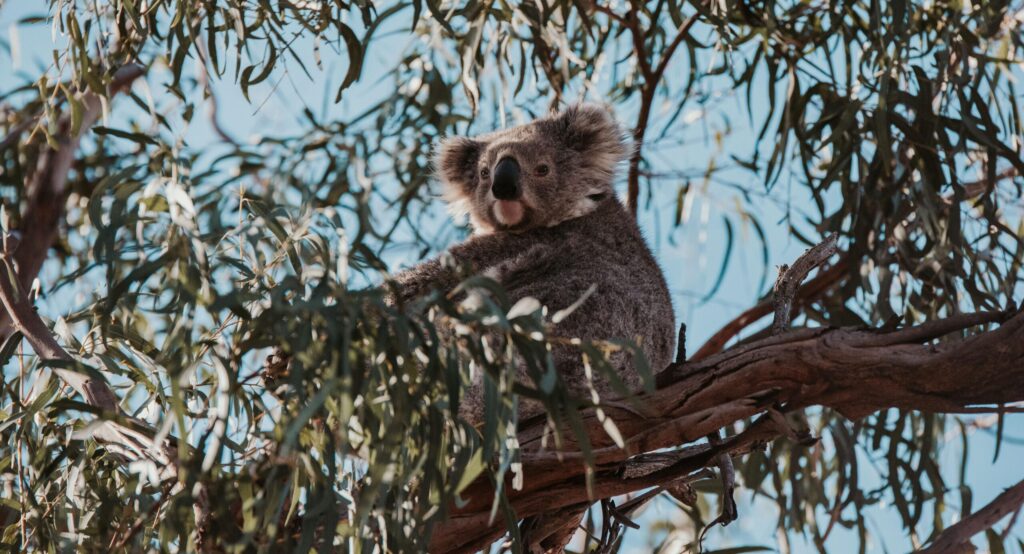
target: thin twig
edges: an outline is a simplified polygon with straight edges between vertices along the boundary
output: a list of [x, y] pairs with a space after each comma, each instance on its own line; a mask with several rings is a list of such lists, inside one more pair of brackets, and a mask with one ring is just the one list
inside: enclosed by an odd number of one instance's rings
[[659, 81], [664, 74], [673, 55], [684, 39], [689, 36], [689, 31], [696, 22], [698, 18], [698, 14], [694, 14], [684, 21], [679, 27], [676, 32], [677, 33], [673, 40], [664, 51], [658, 65], [653, 72], [654, 81]]
[[1020, 515], [1021, 511], [1024, 506], [1018, 506], [1014, 511], [1007, 523], [1004, 529], [1000, 534], [1000, 538], [1005, 542], [1013, 530], [1018, 519]]
[[[734, 499], [735, 481], [735, 470], [732, 458], [728, 451], [724, 451], [716, 457], [716, 465], [719, 470], [719, 478], [722, 484], [721, 507], [719, 516], [706, 526], [705, 531], [717, 524], [726, 526], [738, 518], [738, 509]], [[722, 442], [720, 430], [708, 435], [709, 443], [716, 448], [721, 448]]]
[[631, 8], [624, 17], [623, 20], [630, 31], [637, 60], [638, 66], [645, 79], [645, 85], [650, 83], [653, 78], [653, 72], [644, 43], [644, 32], [640, 25], [639, 16], [641, 12], [641, 7], [636, 0], [630, 0]]
[[943, 531], [929, 546], [917, 551], [920, 554], [950, 554], [963, 552], [963, 548], [973, 536], [990, 528], [1003, 518], [1019, 509], [1024, 503], [1024, 481], [1021, 481], [998, 496], [991, 502], [979, 510]]
[[696, 23], [698, 13], [691, 16], [680, 25], [674, 38], [665, 49], [656, 67], [652, 68], [643, 39], [643, 33], [639, 23], [639, 11], [635, 5], [623, 22], [630, 31], [639, 68], [644, 79], [641, 89], [641, 103], [636, 126], [633, 132], [633, 152], [630, 158], [627, 191], [627, 205], [635, 217], [638, 211], [640, 166], [642, 159], [642, 150], [657, 88], [677, 48], [689, 34], [689, 29]]
[[593, 9], [598, 12], [602, 13], [606, 15], [611, 19], [625, 26], [626, 24], [625, 20], [622, 16], [606, 6], [601, 5], [594, 1], [593, 5]]

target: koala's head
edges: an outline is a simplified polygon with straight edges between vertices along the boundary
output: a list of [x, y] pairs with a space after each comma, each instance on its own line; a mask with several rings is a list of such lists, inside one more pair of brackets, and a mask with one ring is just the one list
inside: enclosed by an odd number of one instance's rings
[[616, 168], [629, 152], [621, 129], [606, 109], [592, 105], [580, 105], [521, 126], [476, 137], [449, 137], [440, 144], [435, 163], [451, 211], [457, 215], [468, 214], [475, 232], [520, 231], [540, 227], [549, 227], [591, 212], [601, 203], [613, 197], [613, 179]]

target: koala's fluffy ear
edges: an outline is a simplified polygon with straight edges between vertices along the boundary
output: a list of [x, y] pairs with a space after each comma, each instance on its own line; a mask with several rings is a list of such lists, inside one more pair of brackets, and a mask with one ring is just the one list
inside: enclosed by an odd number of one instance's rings
[[483, 143], [466, 137], [455, 136], [443, 139], [437, 148], [434, 160], [435, 172], [442, 184], [443, 190], [443, 195], [454, 215], [463, 215], [469, 211], [474, 185], [476, 181], [476, 166], [483, 148]]
[[561, 128], [562, 138], [566, 146], [585, 155], [584, 160], [590, 168], [610, 177], [614, 174], [616, 166], [628, 156], [630, 150], [623, 131], [609, 110], [603, 106], [592, 104], [580, 104], [569, 108], [556, 117]]

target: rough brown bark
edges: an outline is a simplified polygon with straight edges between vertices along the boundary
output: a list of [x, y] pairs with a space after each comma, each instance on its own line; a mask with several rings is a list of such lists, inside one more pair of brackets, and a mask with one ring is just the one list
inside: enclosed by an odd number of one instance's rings
[[774, 287], [773, 300], [774, 319], [771, 328], [771, 335], [779, 335], [790, 327], [792, 306], [799, 286], [810, 271], [827, 261], [837, 250], [838, 235], [832, 234], [822, 242], [806, 251], [792, 266], [784, 265], [780, 268], [779, 275]]
[[[625, 448], [618, 448], [605, 432], [593, 409], [582, 413], [585, 428], [594, 449], [593, 495], [589, 495], [585, 483], [585, 462], [571, 435], [567, 433], [560, 452], [542, 447], [543, 422], [528, 422], [519, 435], [525, 478], [523, 490], [515, 491], [506, 486], [511, 504], [519, 519], [658, 485], [710, 465], [723, 452], [742, 454], [762, 442], [793, 432], [780, 427], [772, 413], [815, 405], [833, 408], [849, 418], [859, 418], [881, 409], [894, 407], [932, 412], [959, 412], [974, 406], [1024, 401], [1024, 312], [1017, 312], [968, 314], [894, 331], [824, 328], [797, 330], [733, 348], [703, 360], [672, 365], [661, 375], [662, 388], [635, 401], [615, 400], [602, 405], [625, 439]], [[449, 519], [434, 530], [431, 552], [472, 552], [503, 534], [502, 522], [489, 523], [493, 487], [483, 478], [464, 490], [465, 506], [452, 509]], [[622, 474], [630, 457], [692, 442], [742, 419], [754, 417], [758, 421], [740, 434], [722, 440], [720, 445], [687, 448], [676, 462], [642, 477], [626, 478]], [[939, 338], [979, 325], [991, 325], [994, 329], [962, 339], [936, 342]]]

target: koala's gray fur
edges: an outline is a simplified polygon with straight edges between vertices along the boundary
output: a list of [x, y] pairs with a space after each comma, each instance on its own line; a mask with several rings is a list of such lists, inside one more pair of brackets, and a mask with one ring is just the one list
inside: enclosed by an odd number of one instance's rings
[[[457, 263], [498, 280], [513, 301], [531, 295], [552, 311], [569, 307], [594, 284], [597, 290], [553, 331], [554, 336], [585, 339], [638, 338], [652, 368], [660, 372], [671, 360], [676, 334], [670, 297], [661, 270], [644, 241], [637, 224], [613, 193], [613, 180], [616, 168], [629, 152], [620, 127], [603, 107], [584, 105], [513, 128], [472, 138], [454, 137], [442, 141], [435, 163], [448, 203], [454, 212], [468, 214], [475, 235], [448, 251]], [[395, 276], [401, 297], [410, 298], [434, 289], [450, 291], [460, 280], [450, 265], [434, 258]], [[588, 389], [580, 354], [569, 347], [554, 347], [553, 353], [558, 371], [570, 389], [585, 394]], [[509, 157], [520, 168], [518, 198], [499, 204], [491, 183], [497, 163]], [[472, 423], [480, 421], [484, 405], [478, 382], [467, 391], [460, 414]], [[640, 379], [628, 356], [618, 353], [612, 360], [629, 386], [639, 389]], [[603, 379], [596, 379], [595, 388], [602, 397], [615, 394]], [[521, 416], [535, 408], [520, 407]]]

